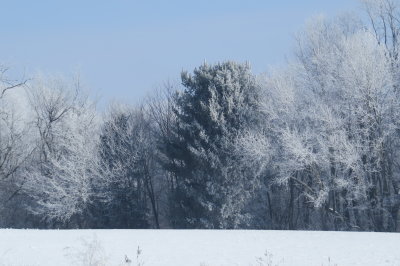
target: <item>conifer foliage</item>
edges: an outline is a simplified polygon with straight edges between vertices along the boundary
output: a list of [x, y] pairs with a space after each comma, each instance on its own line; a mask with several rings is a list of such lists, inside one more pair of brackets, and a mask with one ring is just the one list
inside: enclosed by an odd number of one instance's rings
[[[240, 174], [240, 168], [233, 152], [236, 139], [251, 126], [257, 112], [259, 88], [248, 64], [240, 64], [232, 62], [225, 62], [214, 65], [205, 64], [194, 70], [193, 74], [182, 72], [182, 83], [185, 89], [175, 97], [175, 112], [177, 119], [172, 140], [169, 144], [167, 157], [170, 163], [168, 168], [176, 178], [176, 182], [173, 194], [174, 200], [174, 214], [177, 225], [185, 227], [204, 228], [237, 227], [239, 216], [233, 217], [232, 205], [243, 205], [247, 199], [247, 191], [242, 191], [243, 195], [234, 198], [235, 186], [243, 180]], [[251, 190], [250, 186], [243, 190]]]

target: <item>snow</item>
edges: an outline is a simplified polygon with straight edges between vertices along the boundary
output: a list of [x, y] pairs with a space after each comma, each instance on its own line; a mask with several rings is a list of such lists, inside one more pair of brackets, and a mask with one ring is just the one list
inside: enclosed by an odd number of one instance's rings
[[[290, 231], [198, 230], [26, 230], [0, 229], [0, 265], [39, 265], [44, 266], [81, 265], [84, 259], [82, 255], [93, 255], [92, 260], [96, 257], [106, 257], [104, 265], [140, 265], [150, 266], [154, 265], [195, 266], [206, 265], [286, 265], [307, 266], [336, 265], [340, 266], [351, 265], [373, 266], [382, 265], [400, 265], [400, 234], [392, 233], [327, 232], [307, 231]], [[138, 262], [136, 257], [139, 245], [141, 252]], [[125, 255], [132, 260], [131, 264], [125, 262]], [[258, 257], [263, 259], [264, 263], [259, 263]], [[264, 256], [267, 250], [268, 256]]]

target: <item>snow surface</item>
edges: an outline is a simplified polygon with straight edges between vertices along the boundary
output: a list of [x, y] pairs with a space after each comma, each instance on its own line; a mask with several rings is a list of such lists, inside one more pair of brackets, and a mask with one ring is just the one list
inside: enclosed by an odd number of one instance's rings
[[[53, 266], [72, 265], [82, 265], [83, 257], [106, 257], [104, 265], [128, 265], [137, 266], [136, 256], [138, 245], [141, 250], [139, 261], [143, 266], [160, 265], [186, 266], [195, 265], [274, 265], [318, 266], [371, 265], [375, 266], [384, 265], [400, 265], [400, 234], [392, 233], [321, 232], [313, 231], [267, 231], [187, 230], [26, 230], [0, 229], [0, 265], [49, 265]], [[133, 262], [125, 263], [125, 254]]]

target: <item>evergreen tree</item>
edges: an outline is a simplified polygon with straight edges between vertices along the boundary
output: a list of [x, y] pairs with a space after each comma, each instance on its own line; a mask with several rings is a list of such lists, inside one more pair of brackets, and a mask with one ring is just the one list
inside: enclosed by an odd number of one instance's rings
[[230, 62], [226, 62], [213, 65], [204, 64], [194, 71], [193, 75], [183, 71], [181, 77], [184, 91], [176, 95], [174, 112], [177, 118], [176, 125], [172, 139], [164, 150], [168, 159], [167, 169], [173, 173], [175, 180], [171, 211], [172, 224], [176, 227], [203, 228], [227, 228], [236, 227], [243, 222], [241, 209], [249, 198], [255, 182], [245, 182], [246, 175], [241, 172], [239, 161], [234, 152], [236, 139], [252, 125], [257, 124], [253, 121], [257, 118], [259, 91], [255, 77], [251, 74], [249, 65]]

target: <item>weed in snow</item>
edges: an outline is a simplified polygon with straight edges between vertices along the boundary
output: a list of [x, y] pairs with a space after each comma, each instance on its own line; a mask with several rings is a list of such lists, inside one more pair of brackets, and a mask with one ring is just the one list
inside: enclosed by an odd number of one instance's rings
[[103, 247], [95, 234], [91, 240], [83, 238], [80, 239], [83, 249], [76, 248], [72, 247], [67, 247], [63, 250], [65, 250], [65, 256], [68, 257], [73, 265], [92, 266], [104, 266], [109, 265], [108, 260]]

